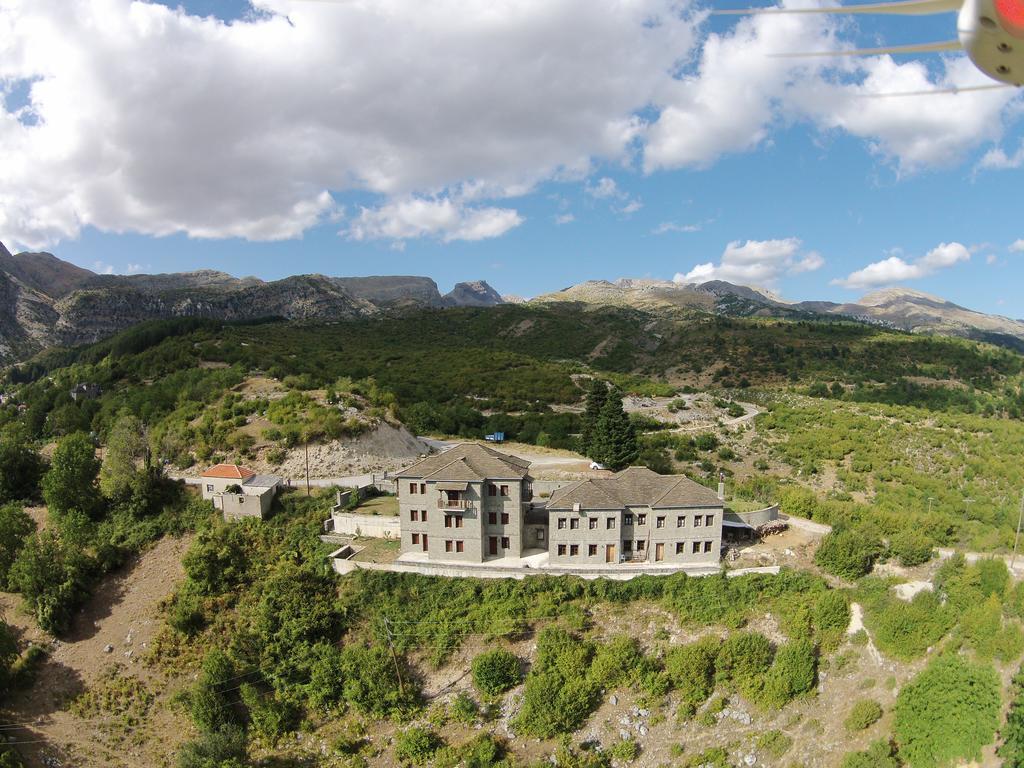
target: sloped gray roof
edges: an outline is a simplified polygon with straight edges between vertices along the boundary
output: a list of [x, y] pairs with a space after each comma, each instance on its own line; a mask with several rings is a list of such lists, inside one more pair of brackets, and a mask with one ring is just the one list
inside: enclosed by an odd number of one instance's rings
[[591, 478], [577, 482], [553, 493], [547, 504], [549, 510], [570, 510], [578, 503], [582, 509], [621, 509], [634, 506], [647, 506], [653, 508], [673, 508], [723, 506], [715, 492], [682, 475], [660, 475], [644, 467], [630, 467], [609, 478]]
[[493, 479], [520, 479], [528, 475], [529, 462], [497, 451], [488, 446], [472, 443], [456, 445], [444, 453], [428, 457], [401, 471], [396, 477], [401, 478], [417, 478], [429, 480], [460, 481], [479, 481]]

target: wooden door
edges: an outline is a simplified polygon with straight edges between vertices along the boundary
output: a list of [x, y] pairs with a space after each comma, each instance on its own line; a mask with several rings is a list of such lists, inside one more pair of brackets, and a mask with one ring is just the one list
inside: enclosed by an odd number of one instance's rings
[[616, 563], [616, 546], [610, 544], [606, 546], [606, 563]]
[[492, 556], [496, 556], [498, 553], [498, 538], [493, 536], [489, 537], [489, 554]]
[[656, 543], [655, 560], [658, 561], [664, 561], [664, 543]]
[[424, 533], [422, 536], [422, 551], [427, 553], [428, 549], [428, 535]]

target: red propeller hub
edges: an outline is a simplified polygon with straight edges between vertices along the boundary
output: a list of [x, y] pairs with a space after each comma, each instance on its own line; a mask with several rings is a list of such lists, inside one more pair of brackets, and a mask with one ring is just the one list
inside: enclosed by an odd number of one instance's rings
[[1024, 0], [994, 0], [994, 5], [1000, 24], [1005, 31], [1014, 37], [1024, 39]]

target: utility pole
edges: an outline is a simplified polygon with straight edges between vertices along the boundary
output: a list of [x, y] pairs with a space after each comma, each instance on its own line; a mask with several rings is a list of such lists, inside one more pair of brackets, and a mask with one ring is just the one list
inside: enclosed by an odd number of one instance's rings
[[1018, 544], [1020, 536], [1022, 524], [1024, 521], [1024, 492], [1022, 492], [1020, 509], [1013, 547], [1013, 553], [1011, 559], [1010, 568], [1012, 573], [1018, 549]]
[[311, 496], [310, 485], [309, 458], [308, 453], [308, 439], [304, 442], [305, 458], [306, 488], [307, 496]]
[[394, 646], [391, 626], [389, 618], [385, 615], [383, 622], [391, 656], [393, 661], [400, 692], [404, 699], [405, 694], [404, 683], [401, 673], [400, 665], [397, 656]]
[[928, 497], [928, 512], [929, 516], [930, 516], [932, 508], [932, 503], [936, 500], [932, 497]]

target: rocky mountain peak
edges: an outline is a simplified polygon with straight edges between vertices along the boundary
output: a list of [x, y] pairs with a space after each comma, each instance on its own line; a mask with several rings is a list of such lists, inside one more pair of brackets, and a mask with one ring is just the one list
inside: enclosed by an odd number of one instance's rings
[[452, 291], [444, 297], [445, 303], [452, 306], [494, 306], [504, 303], [502, 296], [485, 281], [479, 281], [461, 282], [455, 285]]

